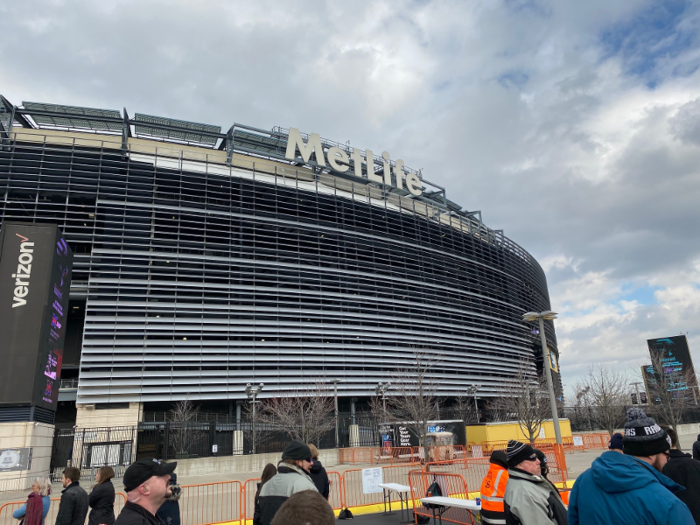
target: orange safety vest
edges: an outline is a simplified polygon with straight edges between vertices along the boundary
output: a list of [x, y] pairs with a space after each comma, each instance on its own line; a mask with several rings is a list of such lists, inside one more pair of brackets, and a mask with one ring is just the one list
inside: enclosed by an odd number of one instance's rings
[[482, 523], [494, 525], [505, 525], [504, 497], [509, 476], [507, 469], [495, 463], [491, 463], [489, 470], [482, 483], [480, 492], [481, 494], [481, 511]]

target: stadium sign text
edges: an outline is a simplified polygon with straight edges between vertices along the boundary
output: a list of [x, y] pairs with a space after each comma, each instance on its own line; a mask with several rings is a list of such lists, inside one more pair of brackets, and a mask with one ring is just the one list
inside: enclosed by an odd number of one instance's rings
[[12, 309], [14, 308], [26, 305], [27, 302], [25, 298], [28, 295], [32, 268], [34, 242], [30, 242], [28, 238], [16, 233], [16, 235], [24, 242], [21, 242], [16, 273], [10, 276], [15, 279], [15, 284]]
[[400, 189], [407, 189], [413, 196], [420, 196], [423, 190], [421, 181], [416, 174], [410, 172], [406, 173], [402, 170], [404, 163], [400, 158], [395, 161], [393, 171], [393, 182], [390, 157], [387, 151], [382, 152], [383, 166], [383, 174], [376, 174], [374, 170], [374, 156], [371, 150], [365, 150], [365, 157], [362, 156], [362, 151], [356, 148], [348, 155], [343, 149], [336, 147], [330, 147], [325, 155], [319, 134], [315, 133], [309, 134], [308, 141], [304, 141], [298, 129], [290, 128], [285, 158], [295, 160], [297, 149], [304, 162], [308, 164], [312, 153], [316, 153], [317, 164], [325, 167], [327, 162], [331, 170], [340, 173], [346, 173], [350, 168], [350, 159], [354, 165], [354, 174], [358, 177], [364, 177], [362, 166], [364, 161], [366, 168], [366, 178], [372, 181], [394, 186]]

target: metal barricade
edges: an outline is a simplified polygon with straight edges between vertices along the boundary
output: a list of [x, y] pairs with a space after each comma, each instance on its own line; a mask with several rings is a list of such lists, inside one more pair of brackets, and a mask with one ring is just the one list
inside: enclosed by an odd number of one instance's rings
[[329, 503], [335, 511], [344, 508], [344, 492], [343, 479], [340, 473], [335, 471], [327, 472], [330, 484], [329, 499]]
[[[0, 508], [0, 525], [17, 525], [19, 522], [12, 517], [13, 512], [26, 503], [26, 500], [5, 503]], [[60, 501], [60, 497], [51, 498], [51, 502], [48, 513], [45, 519], [45, 525], [54, 525], [59, 507]], [[126, 495], [118, 491], [115, 495], [115, 501], [114, 508], [115, 516], [118, 516], [126, 502]], [[90, 513], [87, 514], [85, 523], [86, 523]]]
[[244, 482], [242, 486], [243, 494], [242, 492], [241, 498], [243, 502], [243, 506], [242, 515], [243, 519], [252, 520], [254, 516], [255, 502], [255, 495], [257, 491], [257, 485], [261, 478], [255, 478], [253, 479], [249, 479]]
[[[364, 469], [354, 469], [343, 472], [342, 481], [344, 496], [343, 502], [345, 507], [352, 507], [376, 504], [381, 504], [383, 501], [383, 491], [367, 494], [363, 493], [362, 473]], [[416, 463], [412, 464], [376, 467], [382, 469], [382, 482], [387, 483], [396, 483], [404, 485], [408, 485], [408, 474], [411, 470], [420, 469], [420, 464]]]
[[188, 525], [222, 523], [241, 520], [243, 516], [243, 510], [244, 506], [242, 484], [238, 481], [221, 482], [191, 485], [183, 485], [182, 490], [182, 495], [180, 500], [181, 518], [182, 525]]
[[[409, 486], [411, 490], [410, 498], [413, 504], [414, 516], [423, 516], [433, 518], [433, 509], [428, 508], [421, 503], [419, 499], [429, 496], [440, 496], [458, 499], [468, 499], [468, 486], [465, 480], [461, 475], [449, 473], [430, 472], [414, 470], [409, 473]], [[452, 507], [443, 507], [434, 511], [440, 513], [441, 521], [459, 524], [470, 525], [474, 524], [474, 516], [469, 510]], [[436, 486], [439, 493], [433, 493]]]
[[433, 462], [425, 464], [424, 471], [431, 473], [447, 473], [456, 474], [462, 476], [470, 487], [472, 487], [474, 491], [478, 491], [484, 478], [488, 472], [489, 468], [489, 458], [467, 458], [467, 459], [442, 462]]

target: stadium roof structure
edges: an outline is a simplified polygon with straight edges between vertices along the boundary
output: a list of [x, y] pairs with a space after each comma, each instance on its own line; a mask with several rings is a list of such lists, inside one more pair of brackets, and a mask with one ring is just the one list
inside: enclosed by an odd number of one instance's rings
[[[232, 125], [226, 133], [222, 133], [220, 126], [192, 122], [136, 113], [132, 119], [126, 110], [103, 109], [23, 101], [21, 106], [15, 106], [0, 94], [0, 142], [9, 141], [12, 126], [34, 129], [52, 129], [116, 135], [122, 135], [122, 149], [127, 153], [129, 137], [141, 138], [227, 151], [227, 165], [230, 165], [233, 153], [241, 154], [309, 167], [316, 173], [328, 172], [335, 176], [380, 187], [387, 194], [394, 193], [428, 203], [432, 206], [440, 209], [440, 214], [474, 220], [483, 225], [480, 211], [468, 211], [447, 198], [445, 188], [426, 180], [422, 175], [422, 171], [403, 167], [404, 171], [414, 173], [425, 187], [421, 196], [413, 196], [407, 190], [373, 181], [347, 173], [338, 173], [325, 166], [318, 165], [313, 156], [306, 162], [299, 156], [292, 162], [285, 157], [289, 132], [288, 128], [276, 127], [266, 130], [237, 123]], [[349, 154], [353, 149], [346, 143], [341, 143], [321, 138], [322, 146], [325, 152], [332, 147], [341, 148]], [[382, 157], [374, 155], [375, 173], [382, 174], [384, 163]], [[503, 230], [488, 230], [496, 238], [502, 240]], [[301, 133], [302, 137], [308, 141], [308, 134]], [[391, 161], [392, 169], [395, 161]]]

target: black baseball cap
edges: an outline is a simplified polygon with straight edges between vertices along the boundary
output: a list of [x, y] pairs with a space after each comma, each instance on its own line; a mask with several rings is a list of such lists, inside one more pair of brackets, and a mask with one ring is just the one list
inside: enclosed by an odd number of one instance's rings
[[123, 485], [126, 492], [130, 492], [149, 479], [154, 476], [163, 476], [173, 473], [177, 465], [177, 462], [166, 463], [154, 458], [142, 458], [129, 466], [125, 472], [123, 478]]

